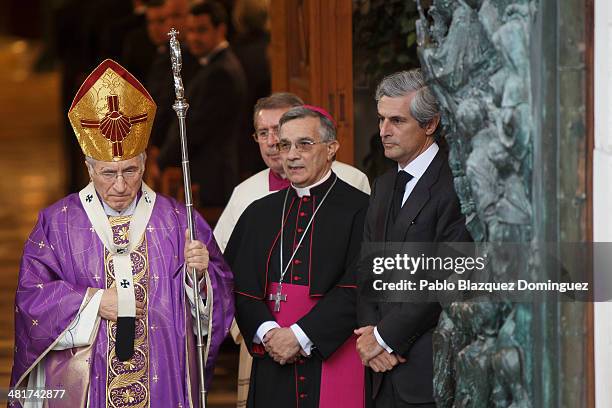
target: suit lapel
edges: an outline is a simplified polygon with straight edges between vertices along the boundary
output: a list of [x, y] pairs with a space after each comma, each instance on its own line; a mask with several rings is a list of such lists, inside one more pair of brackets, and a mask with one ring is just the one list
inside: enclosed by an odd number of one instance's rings
[[228, 48], [226, 48], [228, 47], [224, 48], [215, 53], [211, 56], [210, 57], [208, 61], [208, 64], [210, 64], [217, 60], [221, 59], [222, 56], [225, 55]]
[[401, 231], [401, 235], [404, 240], [410, 226], [431, 197], [430, 190], [432, 186], [438, 179], [445, 156], [440, 149], [436, 155], [424, 174], [419, 180], [399, 213], [395, 226], [397, 231]]
[[380, 205], [377, 209], [376, 215], [377, 225], [382, 226], [382, 228], [377, 228], [376, 231], [375, 241], [382, 242], [386, 242], [388, 223], [388, 219], [390, 215], [392, 201], [395, 176], [397, 170], [395, 167], [393, 170], [389, 171], [381, 176], [377, 184], [377, 196], [383, 198], [379, 201]]
[[406, 235], [408, 229], [421, 210], [429, 200], [430, 198], [429, 186], [421, 182], [424, 180], [421, 178], [406, 201], [404, 205], [399, 212], [395, 227], [397, 230], [402, 232], [402, 238]]

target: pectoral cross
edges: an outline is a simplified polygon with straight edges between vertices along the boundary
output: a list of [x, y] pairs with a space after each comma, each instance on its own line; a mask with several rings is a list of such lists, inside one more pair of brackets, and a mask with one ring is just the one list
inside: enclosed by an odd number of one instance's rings
[[287, 301], [287, 296], [286, 294], [282, 294], [281, 289], [282, 291], [282, 287], [279, 285], [275, 294], [270, 294], [269, 296], [269, 300], [275, 302], [274, 308], [274, 312], [278, 312], [280, 311], [281, 301]]

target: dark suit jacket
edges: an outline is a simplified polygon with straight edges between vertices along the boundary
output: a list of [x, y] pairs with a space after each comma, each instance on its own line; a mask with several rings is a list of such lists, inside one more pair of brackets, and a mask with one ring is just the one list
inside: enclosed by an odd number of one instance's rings
[[[239, 136], [244, 130], [244, 112], [246, 108], [246, 83], [244, 74], [239, 62], [230, 48], [225, 48], [212, 57], [207, 65], [201, 67], [190, 83], [186, 85], [186, 99], [190, 106], [187, 112], [186, 125], [189, 155], [190, 156], [192, 181], [200, 185], [200, 205], [224, 205], [238, 181], [238, 170], [237, 145]], [[180, 166], [180, 143], [178, 125], [172, 127], [161, 149], [158, 163], [161, 169], [167, 166]]]
[[[167, 48], [162, 52], [157, 52], [147, 75], [145, 87], [148, 91], [157, 105], [157, 109], [150, 138], [149, 145], [161, 148], [169, 136], [169, 130], [172, 125], [176, 125], [177, 121], [176, 113], [172, 107], [176, 99], [173, 76], [170, 60], [170, 54]], [[181, 74], [184, 86], [188, 87], [194, 77], [201, 67], [196, 58], [191, 55], [185, 46], [182, 46], [182, 57], [183, 57]]]
[[[101, 38], [101, 46], [106, 58], [111, 58], [117, 60], [121, 59], [126, 38], [131, 31], [142, 27], [146, 28], [146, 18], [144, 14], [137, 14], [132, 11], [132, 12], [119, 18], [115, 17], [109, 23], [102, 31]], [[124, 2], [128, 4], [132, 2]]]
[[[149, 37], [146, 25], [137, 28], [129, 32], [126, 37], [123, 45], [121, 61], [125, 68], [135, 76], [141, 83], [145, 83], [148, 77], [152, 65], [158, 54], [156, 46], [151, 41]], [[167, 63], [169, 66], [169, 57]]]
[[[400, 212], [395, 223], [389, 222], [389, 218], [397, 167], [390, 170], [375, 180], [373, 184], [364, 232], [364, 242], [452, 242], [472, 240], [465, 226], [465, 218], [460, 211], [460, 204], [453, 185], [453, 179], [446, 154], [440, 150], [416, 185]], [[437, 323], [441, 309], [439, 303], [378, 303], [368, 302], [362, 299], [359, 303], [358, 316], [360, 326], [375, 325], [384, 342], [397, 353], [407, 358], [407, 362], [399, 365], [385, 375], [389, 376], [397, 393], [396, 397], [408, 403], [426, 403], [433, 402], [433, 370], [432, 333]], [[375, 397], [384, 375], [371, 372], [372, 376], [372, 393]]]
[[262, 32], [253, 32], [237, 35], [231, 45], [244, 71], [247, 82], [247, 109], [245, 113], [245, 134], [240, 143], [240, 174], [253, 174], [266, 168], [261, 156], [257, 143], [250, 143], [250, 136], [254, 133], [253, 120], [253, 109], [258, 99], [269, 95], [271, 88], [271, 75], [267, 51], [269, 44], [269, 34]]

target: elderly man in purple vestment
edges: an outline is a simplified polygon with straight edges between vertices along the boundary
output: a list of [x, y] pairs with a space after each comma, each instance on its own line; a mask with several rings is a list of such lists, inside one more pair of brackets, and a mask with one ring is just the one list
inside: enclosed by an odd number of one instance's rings
[[[142, 180], [146, 148], [156, 108], [149, 94], [135, 78], [114, 61], [106, 60], [92, 72], [78, 91], [68, 115], [83, 151], [92, 182], [79, 193], [67, 196], [40, 213], [38, 221], [25, 245], [16, 297], [15, 318], [15, 353], [11, 387], [43, 388], [49, 390], [65, 390], [63, 398], [45, 400], [48, 407], [199, 407], [195, 338], [195, 303], [193, 299], [193, 283], [186, 272], [187, 268], [195, 268], [200, 279], [197, 283], [204, 299], [206, 292], [203, 276], [207, 270], [214, 296], [199, 303], [202, 327], [211, 340], [206, 355], [206, 384], [210, 382], [219, 346], [228, 332], [233, 317], [232, 274], [222, 257], [207, 223], [196, 213], [195, 227], [198, 241], [186, 240], [186, 208], [172, 199], [156, 194]], [[43, 407], [42, 401], [20, 399], [11, 401], [12, 406]]]

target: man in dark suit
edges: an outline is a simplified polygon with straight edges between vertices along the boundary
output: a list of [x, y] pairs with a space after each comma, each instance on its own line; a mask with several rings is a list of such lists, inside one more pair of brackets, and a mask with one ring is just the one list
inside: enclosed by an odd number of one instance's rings
[[[145, 80], [147, 89], [157, 105], [157, 109], [149, 144], [147, 169], [154, 180], [158, 180], [160, 175], [157, 160], [159, 150], [165, 143], [169, 134], [169, 129], [178, 121], [172, 106], [176, 100], [173, 75], [170, 62], [170, 52], [168, 46], [168, 38], [167, 33], [173, 28], [177, 30], [180, 43], [184, 45], [186, 34], [186, 22], [190, 8], [187, 0], [164, 0], [163, 17], [164, 26], [162, 30], [165, 37], [165, 42], [163, 46], [157, 47], [156, 54]], [[187, 47], [182, 46], [182, 65], [181, 74], [184, 86], [188, 86], [199, 69], [200, 65], [195, 57], [191, 55]]]
[[[241, 0], [234, 3], [232, 19], [234, 21], [236, 30], [234, 37], [230, 41], [231, 46], [242, 66], [247, 80], [247, 97], [246, 136], [251, 135], [255, 132], [252, 119], [254, 113], [253, 108], [259, 99], [271, 94], [271, 77], [270, 62], [268, 56], [268, 50], [270, 42], [269, 27], [269, 2], [258, 0]], [[248, 143], [241, 143], [240, 150], [240, 174], [249, 176], [266, 168], [265, 164], [261, 160], [259, 149], [256, 144]]]
[[[152, 65], [157, 55], [165, 51], [168, 38], [166, 27], [166, 9], [165, 0], [148, 0], [146, 3], [146, 8], [145, 12], [146, 24], [132, 30], [126, 35], [123, 45], [121, 61], [124, 67], [143, 83], [147, 78]], [[168, 65], [169, 58], [165, 61]]]
[[[200, 186], [200, 206], [224, 205], [228, 200], [233, 188], [238, 182], [237, 143], [240, 133], [244, 131], [244, 121], [246, 105], [246, 83], [244, 74], [239, 62], [229, 47], [226, 37], [227, 14], [220, 4], [213, 1], [195, 4], [187, 18], [187, 46], [192, 55], [198, 59], [201, 67], [190, 83], [186, 84], [186, 98], [190, 105], [186, 120], [190, 159], [192, 163], [192, 180]], [[160, 168], [180, 165], [180, 146], [178, 134], [178, 126], [174, 126], [161, 148], [157, 161]]]
[[[130, 32], [135, 29], [146, 25], [146, 19], [145, 14], [146, 6], [142, 0], [134, 0], [130, 1], [118, 0], [109, 1], [105, 0], [101, 4], [106, 4], [104, 12], [110, 15], [109, 21], [105, 24], [101, 24], [99, 14], [96, 13], [93, 18], [95, 26], [100, 32], [100, 53], [102, 58], [109, 58], [117, 60], [121, 59], [125, 40]], [[109, 11], [106, 7], [112, 7]], [[114, 8], [120, 5], [119, 9]], [[119, 15], [119, 10], [123, 10]]]
[[[381, 80], [376, 92], [380, 134], [386, 157], [397, 162], [397, 166], [374, 181], [364, 231], [364, 242], [444, 242], [471, 241], [454, 187], [447, 156], [436, 143], [440, 118], [436, 99], [426, 83], [420, 70], [398, 72]], [[357, 345], [362, 361], [368, 368], [370, 403], [376, 407], [435, 407], [433, 395], [433, 373], [432, 334], [441, 311], [440, 303], [376, 303], [360, 299], [358, 310], [359, 329], [355, 333], [360, 335]]]

